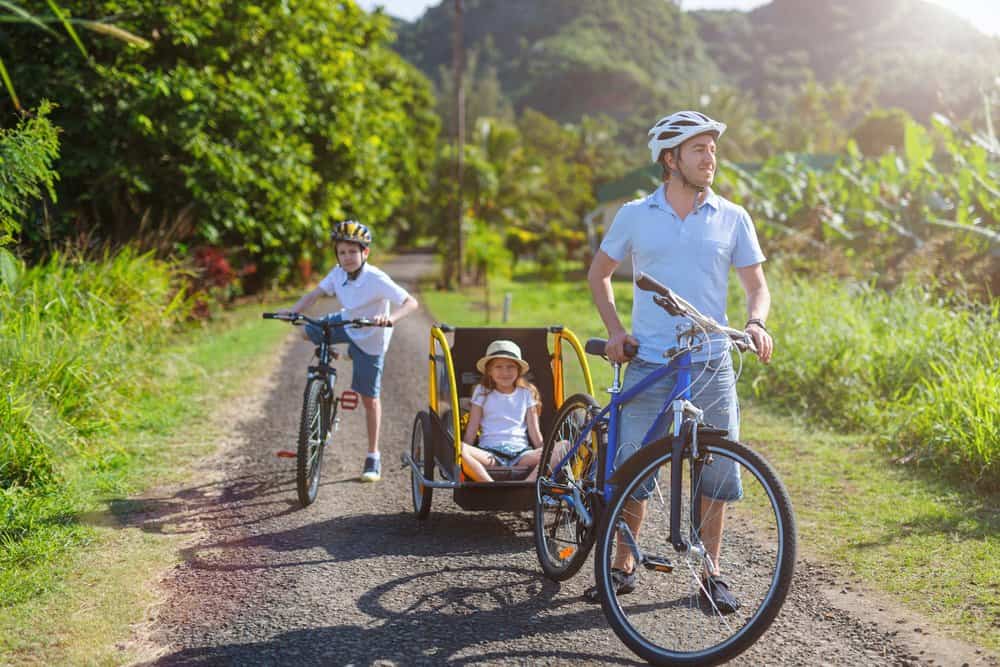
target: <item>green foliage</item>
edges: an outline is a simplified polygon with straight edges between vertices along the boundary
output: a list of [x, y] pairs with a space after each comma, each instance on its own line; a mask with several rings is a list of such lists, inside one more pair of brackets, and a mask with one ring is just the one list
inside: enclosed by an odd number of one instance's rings
[[4, 398], [0, 403], [0, 488], [41, 486], [55, 481], [55, 461], [68, 454], [101, 457], [100, 436], [112, 430], [137, 385], [137, 370], [148, 362], [146, 351], [157, 343], [184, 314], [184, 303], [168, 267], [148, 257], [125, 251], [100, 262], [84, 262], [57, 254], [46, 264], [27, 270], [12, 283], [0, 288], [0, 384]]
[[[52, 37], [16, 27], [10, 30], [14, 51], [38, 53], [37, 58], [19, 61], [12, 72], [29, 100], [44, 94], [59, 100], [66, 112], [52, 117], [64, 129], [60, 226], [52, 231], [58, 237], [70, 234], [69, 218], [99, 237], [123, 242], [135, 234], [135, 221], [149, 210], [157, 219], [192, 210], [197, 222], [194, 234], [175, 239], [178, 250], [197, 242], [243, 249], [238, 264], [256, 263], [258, 281], [288, 274], [301, 253], [317, 256], [326, 245], [326, 222], [349, 216], [364, 219], [387, 242], [394, 237], [393, 213], [423, 189], [438, 123], [432, 112], [430, 89], [423, 77], [387, 48], [392, 37], [386, 17], [366, 14], [351, 1], [248, 4], [231, 0], [161, 3], [76, 0], [62, 3], [71, 15], [88, 13], [124, 16], [122, 23], [135, 33], [152, 36], [152, 48], [140, 52], [104, 40], [88, 46], [96, 62], [105, 63], [95, 68], [50, 47]], [[45, 231], [25, 230], [26, 246], [38, 247]], [[93, 137], [101, 137], [102, 151], [93, 150]]]
[[[500, 249], [512, 251], [511, 263], [515, 263], [521, 255], [531, 255], [547, 244], [558, 243], [565, 249], [562, 254], [581, 258], [585, 248], [585, 238], [581, 220], [594, 203], [591, 185], [601, 165], [601, 156], [611, 133], [600, 131], [609, 122], [605, 119], [586, 119], [580, 126], [562, 125], [538, 112], [527, 110], [514, 123], [492, 118], [481, 118], [470, 134], [470, 143], [465, 145], [462, 199], [466, 218], [491, 228], [491, 234], [502, 242]], [[440, 151], [425, 220], [455, 220], [455, 176], [457, 167], [453, 148], [445, 145]], [[440, 225], [434, 230], [442, 242], [439, 247], [444, 258], [455, 257], [455, 225]], [[446, 261], [443, 265], [448, 269], [454, 262]]]
[[860, 285], [848, 287], [831, 280], [773, 280], [772, 293], [780, 295], [780, 305], [771, 318], [779, 352], [768, 367], [748, 363], [743, 372], [756, 394], [818, 422], [855, 431], [870, 431], [889, 451], [902, 460], [935, 465], [994, 490], [1000, 488], [1000, 422], [996, 408], [1000, 403], [1000, 329], [996, 328], [997, 306], [988, 311], [933, 301], [924, 289], [906, 285], [890, 293]]
[[[57, 178], [53, 165], [59, 154], [59, 143], [58, 132], [48, 118], [53, 106], [43, 100], [34, 116], [23, 116], [14, 129], [0, 128], [0, 264], [11, 262], [9, 256], [4, 254], [3, 246], [10, 244], [19, 232], [30, 204], [45, 194], [54, 198], [54, 184]], [[0, 286], [4, 283], [8, 273], [0, 265]]]
[[910, 120], [904, 125], [900, 152], [891, 151], [879, 157], [866, 158], [854, 147], [829, 170], [817, 170], [790, 154], [773, 158], [752, 174], [732, 164], [723, 164], [722, 189], [750, 210], [771, 254], [784, 258], [790, 266], [805, 272], [827, 271], [842, 276], [860, 276], [888, 289], [910, 278], [945, 292], [954, 288], [983, 299], [1000, 293], [1000, 266], [996, 260], [1000, 249], [1000, 166], [986, 148], [938, 118], [930, 131]]
[[903, 150], [905, 143], [905, 133], [907, 125], [911, 120], [910, 115], [901, 109], [877, 109], [870, 113], [852, 132], [851, 138], [857, 145], [862, 154], [868, 157], [879, 157], [891, 148], [899, 152]]

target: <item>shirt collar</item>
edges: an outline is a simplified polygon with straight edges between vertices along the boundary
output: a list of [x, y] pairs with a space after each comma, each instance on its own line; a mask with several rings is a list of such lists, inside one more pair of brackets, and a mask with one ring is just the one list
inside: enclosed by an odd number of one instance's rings
[[[665, 192], [666, 184], [662, 184], [647, 197], [647, 202], [650, 207], [659, 208], [663, 210], [673, 212], [673, 207], [665, 200]], [[709, 187], [704, 201], [697, 207], [696, 212], [703, 206], [709, 206], [714, 210], [719, 211], [719, 196]]]
[[360, 269], [358, 274], [354, 280], [350, 279], [348, 272], [341, 267], [344, 274], [344, 278], [341, 286], [346, 286], [352, 284], [356, 286], [360, 284], [367, 273], [367, 262], [365, 262]]

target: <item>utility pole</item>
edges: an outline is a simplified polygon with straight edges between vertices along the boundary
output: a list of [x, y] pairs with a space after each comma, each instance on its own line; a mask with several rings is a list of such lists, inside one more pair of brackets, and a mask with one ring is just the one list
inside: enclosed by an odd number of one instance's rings
[[453, 47], [453, 68], [455, 88], [456, 148], [457, 165], [456, 176], [456, 260], [457, 264], [456, 277], [459, 286], [463, 285], [464, 263], [463, 218], [463, 186], [464, 164], [465, 122], [464, 84], [463, 7], [463, 0], [454, 0]]

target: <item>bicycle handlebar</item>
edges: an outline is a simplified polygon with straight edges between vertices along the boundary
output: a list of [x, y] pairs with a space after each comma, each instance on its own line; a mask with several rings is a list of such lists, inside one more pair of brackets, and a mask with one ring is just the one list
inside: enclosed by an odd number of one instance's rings
[[741, 351], [749, 350], [756, 354], [757, 350], [753, 340], [747, 332], [719, 324], [712, 318], [701, 313], [691, 304], [671, 290], [651, 277], [644, 273], [639, 273], [635, 280], [636, 285], [639, 289], [656, 293], [653, 297], [654, 302], [670, 314], [674, 316], [684, 317], [690, 320], [698, 327], [708, 333], [718, 333], [728, 336]]
[[318, 326], [341, 327], [352, 326], [357, 328], [364, 327], [384, 326], [389, 327], [393, 326], [391, 322], [384, 324], [376, 324], [373, 320], [366, 318], [359, 318], [337, 322], [324, 321], [315, 319], [300, 313], [272, 312], [266, 312], [262, 314], [263, 319], [276, 319], [296, 324], [303, 321]]

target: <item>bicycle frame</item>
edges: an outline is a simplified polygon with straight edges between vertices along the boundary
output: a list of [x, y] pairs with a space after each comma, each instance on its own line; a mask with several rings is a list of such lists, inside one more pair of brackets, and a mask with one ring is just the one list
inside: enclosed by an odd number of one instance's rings
[[308, 379], [322, 378], [324, 381], [323, 385], [324, 389], [321, 397], [324, 403], [329, 403], [332, 407], [332, 412], [326, 421], [328, 427], [332, 425], [336, 416], [339, 399], [334, 396], [334, 386], [337, 376], [337, 370], [330, 365], [331, 357], [336, 358], [333, 349], [333, 344], [330, 338], [334, 325], [324, 322], [323, 329], [323, 339], [318, 347], [318, 364], [307, 367]]
[[[611, 398], [610, 403], [588, 421], [572, 446], [555, 467], [559, 469], [568, 463], [582, 444], [590, 437], [594, 428], [602, 424], [607, 424], [608, 439], [603, 458], [598, 467], [596, 483], [599, 495], [606, 505], [610, 500], [613, 490], [609, 480], [618, 452], [618, 440], [622, 406], [676, 370], [677, 375], [671, 392], [642, 440], [641, 447], [646, 446], [670, 413], [673, 421], [673, 436], [674, 455], [671, 468], [671, 542], [679, 552], [692, 546], [680, 537], [680, 487], [681, 483], [680, 456], [684, 441], [690, 441], [692, 446], [692, 456], [697, 458], [696, 429], [686, 429], [690, 432], [684, 434], [685, 416], [689, 415], [700, 422], [703, 412], [691, 404], [691, 350], [687, 349], [673, 356], [667, 364], [653, 372], [627, 391], [621, 389], [621, 366], [616, 363], [614, 381], [609, 391]], [[572, 500], [586, 525], [592, 525], [593, 520], [575, 492]], [[638, 548], [631, 536], [627, 536], [627, 541], [631, 542], [634, 551]]]

